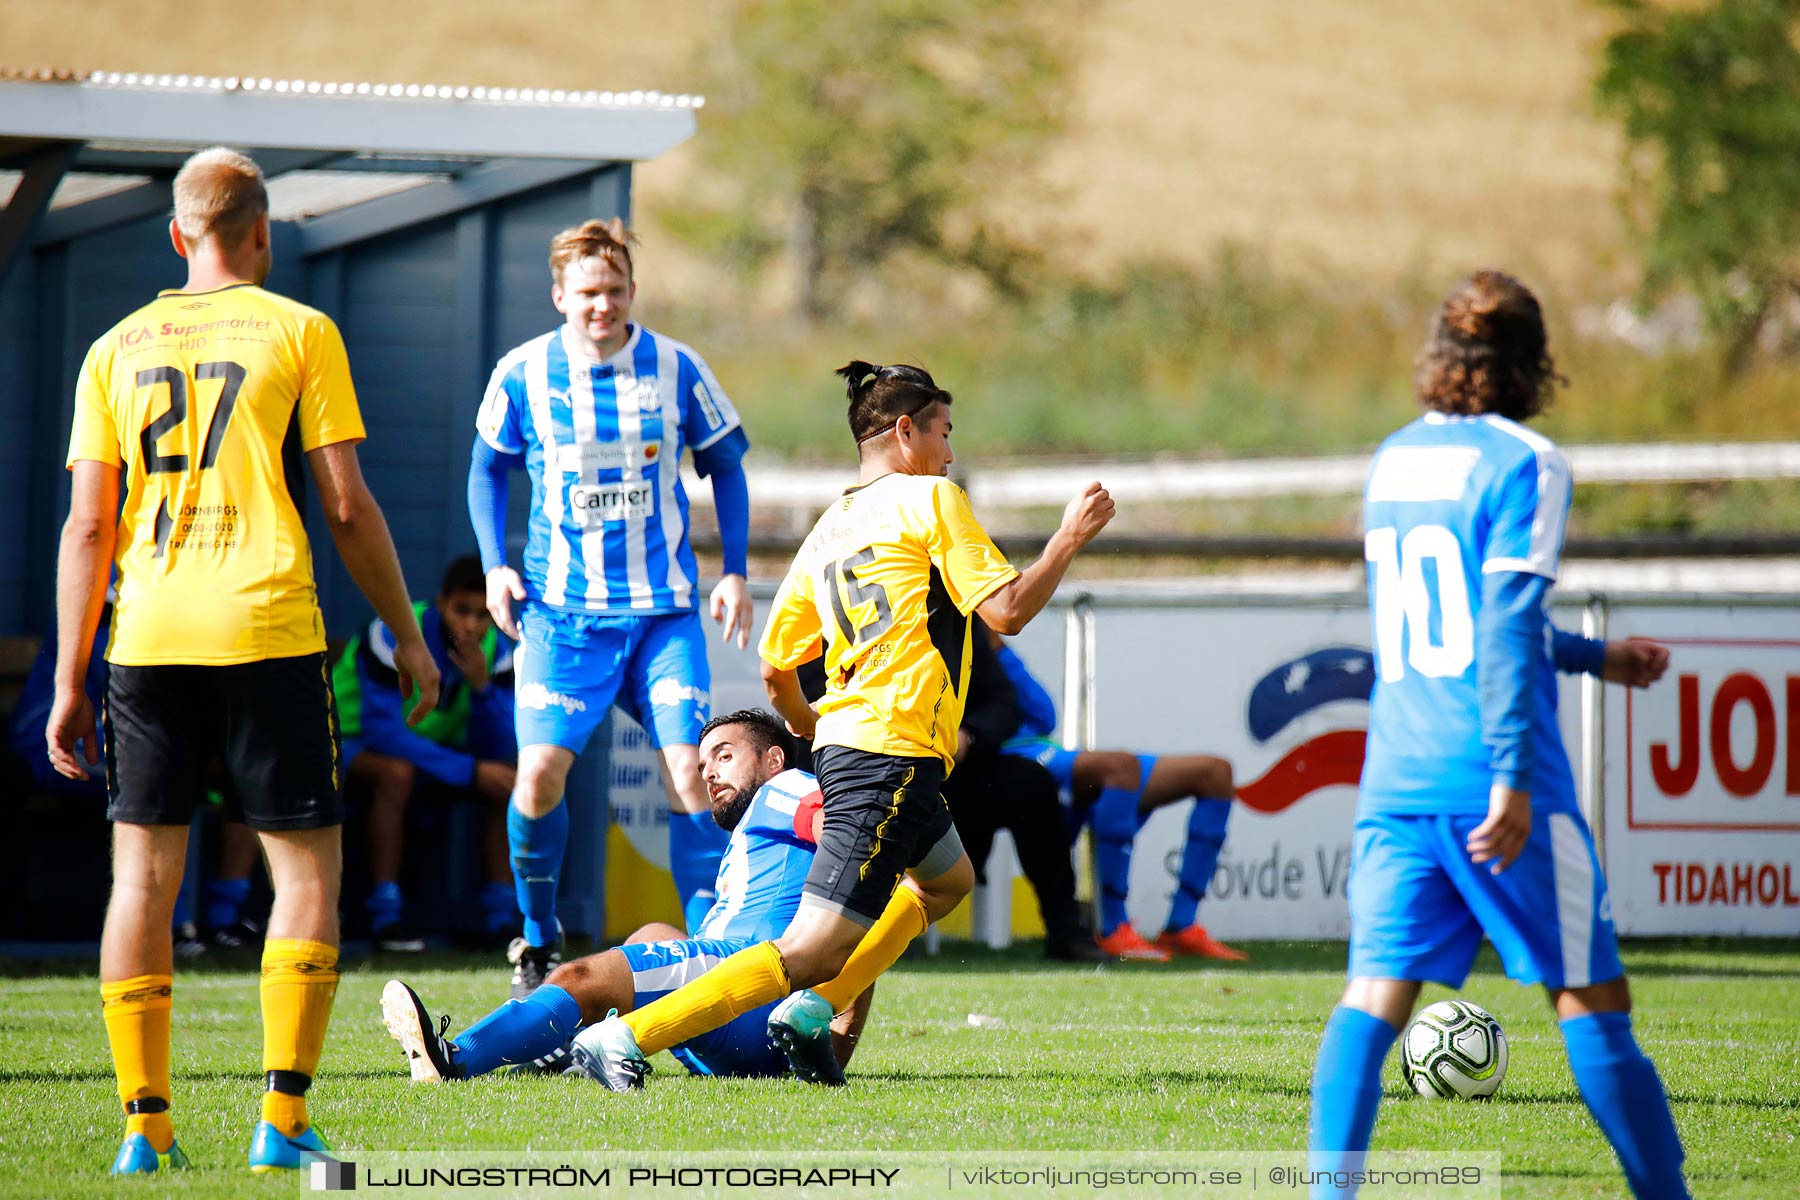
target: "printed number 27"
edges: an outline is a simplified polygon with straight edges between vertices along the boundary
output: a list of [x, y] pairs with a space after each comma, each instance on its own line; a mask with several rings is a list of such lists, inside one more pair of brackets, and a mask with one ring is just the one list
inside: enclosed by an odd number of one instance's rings
[[[156, 442], [186, 421], [188, 413], [188, 379], [184, 372], [174, 366], [141, 369], [136, 376], [136, 387], [143, 388], [166, 384], [169, 391], [169, 408], [141, 431], [140, 440], [144, 470], [148, 474], [186, 472], [190, 456], [184, 454], [163, 454], [156, 449]], [[199, 468], [205, 470], [214, 466], [234, 409], [238, 394], [247, 376], [245, 368], [234, 361], [215, 361], [198, 364], [194, 373], [195, 381], [219, 378], [223, 381], [218, 401], [208, 428]]]
[[[890, 603], [884, 587], [878, 583], [866, 583], [858, 580], [854, 571], [874, 561], [875, 549], [870, 547], [837, 563], [828, 563], [823, 570], [823, 576], [837, 623], [847, 639], [853, 643], [871, 641], [889, 628], [893, 619]], [[859, 627], [853, 625], [847, 610], [845, 592], [851, 607], [873, 602], [875, 614], [869, 622]], [[840, 573], [845, 587], [842, 592], [837, 581]]]

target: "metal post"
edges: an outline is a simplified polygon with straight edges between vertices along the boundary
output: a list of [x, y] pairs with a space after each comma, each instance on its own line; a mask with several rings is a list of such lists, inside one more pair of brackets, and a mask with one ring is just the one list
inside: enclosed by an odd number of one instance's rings
[[1089, 743], [1084, 740], [1089, 736], [1087, 693], [1086, 683], [1090, 660], [1085, 646], [1089, 629], [1088, 613], [1089, 605], [1086, 595], [1078, 598], [1065, 610], [1064, 629], [1065, 638], [1062, 707], [1062, 742], [1066, 749], [1085, 749]]
[[[1078, 596], [1068, 609], [1065, 624], [1065, 652], [1063, 730], [1062, 740], [1065, 748], [1080, 750], [1093, 748], [1097, 734], [1097, 707], [1094, 703], [1096, 665], [1095, 638], [1096, 619], [1091, 598], [1084, 593]], [[1091, 883], [1097, 876], [1093, 860], [1093, 841], [1089, 832], [1083, 828], [1074, 849], [1078, 895], [1085, 884], [1090, 911], [1088, 915], [1090, 925], [1098, 926], [1099, 913], [1091, 910], [1098, 904], [1099, 889]]]
[[[1604, 794], [1605, 710], [1605, 681], [1598, 676], [1586, 675], [1581, 680], [1581, 759], [1582, 765], [1581, 804], [1593, 836], [1597, 858], [1605, 869], [1605, 798]], [[1604, 641], [1607, 635], [1609, 609], [1606, 596], [1597, 594], [1589, 599], [1582, 616], [1583, 636]]]

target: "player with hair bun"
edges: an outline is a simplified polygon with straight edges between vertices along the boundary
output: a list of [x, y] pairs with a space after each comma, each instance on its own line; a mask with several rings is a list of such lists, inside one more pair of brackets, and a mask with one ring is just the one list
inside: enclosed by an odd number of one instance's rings
[[[795, 917], [782, 934], [741, 951], [667, 997], [587, 1031], [577, 1045], [577, 1066], [617, 1091], [642, 1087], [646, 1055], [685, 1041], [759, 1006], [789, 996], [770, 1016], [770, 1032], [800, 1048], [818, 1043], [812, 1035], [897, 960], [912, 939], [954, 908], [973, 887], [974, 872], [939, 788], [954, 761], [970, 668], [972, 613], [1002, 633], [1016, 633], [1047, 603], [1075, 554], [1109, 522], [1114, 504], [1097, 482], [1073, 499], [1040, 558], [1021, 573], [1010, 565], [977, 522], [961, 489], [948, 480], [951, 395], [920, 367], [854, 361], [839, 370], [849, 398], [847, 419], [860, 456], [859, 480], [818, 519], [779, 589], [761, 644], [764, 683], [773, 705], [794, 733], [812, 740], [824, 814], [817, 852]], [[827, 684], [817, 709], [803, 695], [796, 668], [823, 654]]]

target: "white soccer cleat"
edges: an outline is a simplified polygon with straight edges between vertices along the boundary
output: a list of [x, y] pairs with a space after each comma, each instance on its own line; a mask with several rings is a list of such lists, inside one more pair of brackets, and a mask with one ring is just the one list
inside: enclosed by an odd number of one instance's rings
[[453, 1045], [444, 1038], [451, 1020], [446, 1014], [436, 1032], [432, 1030], [433, 1021], [418, 995], [407, 985], [396, 979], [385, 984], [381, 999], [384, 1026], [390, 1035], [400, 1043], [407, 1057], [413, 1082], [435, 1082], [462, 1077], [452, 1058]]
[[618, 1016], [615, 1008], [600, 1022], [581, 1031], [573, 1041], [570, 1051], [571, 1065], [566, 1073], [575, 1073], [594, 1080], [617, 1092], [640, 1090], [649, 1068], [632, 1031]]

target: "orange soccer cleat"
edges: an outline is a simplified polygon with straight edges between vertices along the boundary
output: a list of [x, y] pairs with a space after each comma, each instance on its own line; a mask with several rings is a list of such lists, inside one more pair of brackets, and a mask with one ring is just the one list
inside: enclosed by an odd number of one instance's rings
[[1110, 933], [1095, 939], [1101, 950], [1109, 956], [1125, 961], [1166, 962], [1170, 960], [1170, 953], [1144, 940], [1128, 922], [1121, 924]]
[[1226, 945], [1213, 938], [1203, 926], [1196, 924], [1177, 931], [1166, 930], [1156, 939], [1156, 946], [1161, 948], [1167, 953], [1229, 961], [1245, 961], [1249, 957], [1246, 953]]

